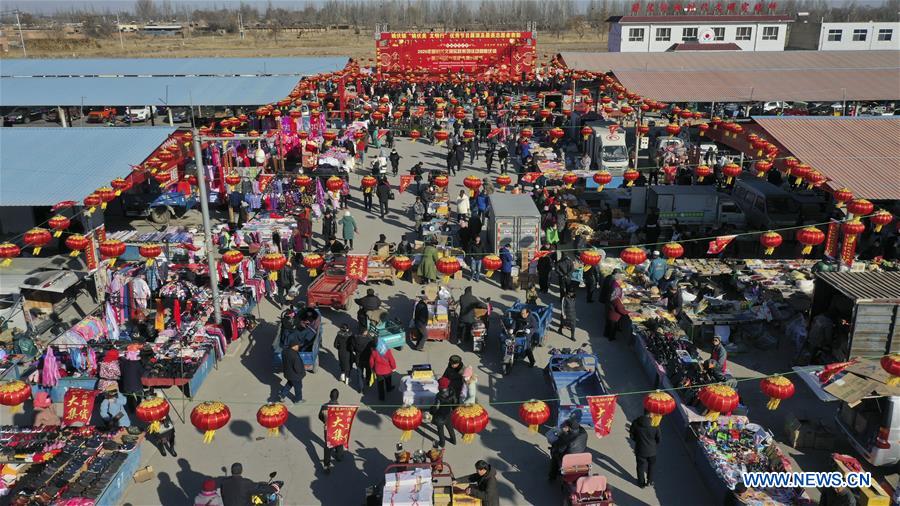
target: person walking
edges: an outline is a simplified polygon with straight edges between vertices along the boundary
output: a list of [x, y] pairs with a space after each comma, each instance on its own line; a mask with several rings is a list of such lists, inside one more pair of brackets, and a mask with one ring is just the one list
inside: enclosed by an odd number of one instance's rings
[[426, 209], [421, 197], [417, 196], [415, 201], [412, 207], [412, 212], [415, 223], [414, 231], [418, 234], [421, 232], [421, 227], [425, 217]]
[[459, 324], [457, 338], [460, 342], [469, 340], [471, 336], [471, 327], [476, 321], [476, 309], [487, 309], [487, 305], [472, 294], [472, 286], [465, 287], [463, 295], [459, 299], [458, 303], [459, 311]]
[[194, 506], [224, 506], [224, 502], [218, 490], [218, 486], [214, 479], [206, 479], [202, 485], [202, 490], [194, 497]]
[[473, 282], [477, 282], [481, 280], [482, 266], [482, 260], [485, 254], [486, 250], [480, 235], [476, 235], [470, 243], [468, 251], [468, 258], [470, 269], [470, 280]]
[[553, 271], [553, 255], [546, 247], [542, 247], [542, 256], [538, 259], [536, 268], [538, 276], [538, 285], [540, 293], [548, 293], [551, 272]]
[[336, 238], [336, 222], [334, 214], [331, 209], [326, 207], [323, 215], [322, 224], [322, 232], [323, 242], [326, 246], [330, 244], [332, 239]]
[[558, 439], [552, 444], [550, 453], [551, 459], [548, 479], [553, 481], [560, 475], [562, 459], [566, 455], [582, 453], [587, 450], [587, 433], [578, 421], [570, 418], [564, 421], [560, 429], [560, 433]]
[[417, 275], [428, 283], [433, 283], [437, 281], [438, 277], [438, 272], [436, 267], [436, 263], [438, 259], [438, 250], [432, 242], [427, 242], [424, 248], [421, 261], [417, 269]]
[[429, 310], [424, 295], [421, 295], [416, 302], [413, 313], [413, 327], [415, 340], [414, 347], [417, 351], [423, 351], [427, 338], [427, 326], [429, 318]]
[[373, 202], [373, 192], [372, 188], [368, 187], [363, 189], [363, 198], [364, 210], [368, 212], [372, 212]]
[[494, 159], [495, 151], [495, 147], [493, 142], [491, 142], [488, 147], [485, 153], [486, 171], [489, 175], [492, 171], [492, 167]]
[[504, 244], [502, 248], [500, 249], [499, 254], [501, 261], [501, 288], [505, 290], [510, 290], [513, 288], [512, 277], [512, 269], [514, 260], [508, 244]]
[[569, 254], [563, 252], [563, 255], [559, 262], [557, 262], [556, 267], [560, 289], [560, 299], [564, 298], [570, 291], [574, 291], [571, 275], [574, 270], [574, 262]]
[[396, 363], [390, 348], [384, 346], [382, 351], [381, 346], [376, 346], [375, 350], [370, 355], [369, 364], [374, 374], [377, 385], [379, 401], [384, 401], [387, 393], [394, 390], [392, 383], [392, 375], [396, 367]]
[[461, 144], [457, 144], [455, 151], [455, 167], [454, 176], [457, 172], [461, 172], [465, 158], [465, 147]]
[[379, 182], [376, 191], [379, 203], [380, 216], [383, 220], [387, 213], [391, 193], [391, 189], [388, 181], [386, 178], [382, 178]]
[[591, 303], [594, 301], [595, 297], [599, 297], [599, 288], [602, 274], [598, 265], [589, 268], [584, 272], [583, 279], [586, 289], [586, 302]]
[[322, 438], [324, 442], [323, 459], [323, 465], [325, 474], [330, 474], [332, 467], [332, 458], [337, 461], [341, 461], [343, 458], [344, 445], [338, 445], [333, 448], [329, 446], [327, 441], [327, 426], [324, 426], [327, 422], [327, 412], [329, 406], [338, 405], [339, 391], [336, 389], [332, 389], [329, 394], [329, 401], [321, 405], [318, 415], [319, 420], [323, 423], [323, 429], [325, 430], [326, 436]]
[[508, 149], [504, 143], [499, 146], [498, 152], [498, 159], [500, 166], [500, 174], [506, 174], [508, 170], [508, 158], [509, 154]]
[[242, 476], [243, 466], [239, 463], [233, 463], [231, 466], [231, 475], [223, 479], [220, 484], [221, 495], [224, 506], [245, 506], [251, 503], [251, 496], [257, 485], [252, 481]]
[[355, 219], [351, 215], [350, 210], [345, 210], [344, 215], [339, 222], [342, 228], [342, 237], [345, 243], [345, 248], [350, 252], [353, 248], [354, 235], [359, 233]]
[[630, 323], [630, 314], [625, 308], [621, 301], [622, 293], [621, 288], [617, 285], [614, 290], [609, 304], [607, 307], [607, 321], [605, 329], [605, 335], [609, 341], [615, 341], [619, 330], [626, 326], [626, 322]]
[[576, 309], [575, 292], [569, 292], [562, 297], [560, 319], [558, 333], [562, 336], [564, 327], [568, 327], [570, 330], [570, 339], [575, 342], [576, 314]]
[[395, 177], [399, 171], [399, 160], [402, 158], [394, 147], [388, 157], [392, 168], [392, 172]]
[[349, 384], [349, 378], [352, 371], [354, 350], [353, 347], [353, 334], [350, 329], [350, 325], [342, 324], [339, 329], [334, 342], [334, 348], [337, 355], [340, 368], [340, 375], [339, 380], [345, 384]]
[[456, 200], [457, 216], [457, 221], [460, 222], [466, 221], [469, 217], [470, 211], [470, 200], [465, 190], [460, 190], [459, 194]]
[[656, 461], [657, 447], [661, 440], [659, 427], [653, 427], [651, 420], [650, 413], [645, 410], [643, 414], [631, 422], [629, 431], [630, 437], [634, 443], [634, 451], [636, 459], [637, 483], [639, 487], [643, 488], [649, 485], [653, 486], [653, 469]]
[[[456, 445], [456, 436], [451, 421], [451, 416], [455, 406], [459, 403], [459, 399], [453, 392], [450, 387], [450, 379], [442, 376], [438, 381], [438, 386], [439, 390], [432, 405], [429, 410], [438, 438], [438, 448], [444, 448], [448, 439], [451, 444]], [[445, 431], [448, 433], [445, 437]]]
[[282, 364], [283, 372], [286, 382], [279, 392], [278, 398], [278, 402], [282, 402], [288, 395], [293, 387], [296, 398], [293, 404], [301, 404], [305, 402], [302, 393], [302, 381], [306, 374], [305, 367], [299, 354], [300, 344], [298, 340], [294, 339], [289, 341], [287, 347], [282, 350]]
[[357, 332], [353, 337], [351, 344], [354, 352], [354, 356], [357, 370], [357, 377], [359, 392], [362, 393], [369, 380], [371, 374], [370, 357], [375, 345], [374, 339], [372, 339], [368, 331], [365, 327], [360, 327]]

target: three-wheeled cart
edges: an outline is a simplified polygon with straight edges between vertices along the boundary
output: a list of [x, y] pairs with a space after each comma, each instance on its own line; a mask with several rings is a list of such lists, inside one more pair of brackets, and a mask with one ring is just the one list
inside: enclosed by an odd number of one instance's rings
[[425, 504], [435, 506], [448, 506], [455, 505], [478, 506], [482, 505], [482, 501], [465, 494], [465, 484], [452, 485], [455, 477], [451, 466], [440, 457], [429, 462], [396, 463], [387, 466], [382, 483], [367, 487], [365, 505], [372, 506], [410, 504]]
[[307, 304], [311, 307], [330, 307], [334, 309], [346, 310], [358, 286], [358, 280], [354, 278], [349, 278], [344, 274], [336, 274], [331, 272], [327, 272], [317, 277], [309, 286], [307, 290]]
[[[282, 352], [291, 331], [295, 329], [299, 332], [298, 336], [301, 342], [299, 354], [306, 370], [312, 373], [317, 372], [319, 352], [321, 345], [323, 330], [322, 318], [319, 310], [312, 307], [308, 307], [301, 301], [282, 312], [276, 331], [275, 339], [273, 341], [273, 361], [276, 367], [281, 367], [282, 361]], [[293, 328], [288, 328], [287, 321], [291, 319]]]
[[523, 308], [527, 309], [537, 317], [538, 323], [538, 327], [536, 331], [538, 339], [538, 343], [542, 345], [544, 341], [545, 334], [550, 327], [553, 320], [553, 304], [543, 305], [523, 303], [517, 300], [508, 311], [509, 314], [515, 314], [520, 312]]
[[562, 459], [560, 472], [562, 480], [562, 491], [564, 495], [564, 506], [610, 506], [614, 504], [612, 491], [609, 487], [605, 476], [592, 474], [592, 457], [590, 453], [567, 454]]
[[574, 410], [581, 410], [581, 424], [589, 427], [594, 426], [587, 400], [587, 396], [594, 396], [607, 394], [598, 370], [598, 359], [595, 355], [587, 353], [576, 353], [574, 354], [555, 354], [551, 355], [546, 371], [558, 402], [557, 411], [557, 426], [567, 419]]
[[383, 343], [386, 347], [400, 350], [404, 344], [406, 339], [406, 326], [397, 319], [385, 319], [379, 322], [375, 322], [369, 321], [369, 329], [370, 335], [375, 336], [379, 343]]

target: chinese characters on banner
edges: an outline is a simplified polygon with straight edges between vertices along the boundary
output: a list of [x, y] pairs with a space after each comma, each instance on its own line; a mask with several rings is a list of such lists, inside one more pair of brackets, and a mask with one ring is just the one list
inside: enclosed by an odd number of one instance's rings
[[88, 236], [88, 245], [84, 251], [86, 263], [88, 270], [92, 272], [96, 270], [98, 266], [98, 258], [95, 243], [92, 237]]
[[849, 267], [852, 265], [855, 255], [858, 239], [858, 235], [846, 235], [845, 233], [842, 247], [840, 253], [840, 263], [845, 266]]
[[70, 426], [74, 424], [85, 425], [89, 424], [93, 410], [95, 398], [100, 392], [96, 390], [89, 390], [77, 388], [70, 388], [65, 393], [63, 405], [63, 418], [62, 422], [63, 426]]
[[536, 55], [535, 39], [532, 32], [433, 32], [425, 33], [403, 32], [384, 32], [379, 34], [376, 43], [376, 59], [379, 72], [397, 72], [424, 71], [432, 74], [464, 71], [470, 74], [489, 73], [513, 78], [520, 77], [522, 73], [533, 74], [535, 69]]
[[708, 249], [707, 254], [719, 254], [733, 241], [736, 236], [734, 235], [730, 235], [726, 236], [717, 236], [714, 240], [710, 241]]
[[838, 221], [833, 219], [829, 222], [825, 243], [825, 250], [824, 252], [825, 256], [833, 259], [837, 257], [840, 237], [839, 234], [840, 227]]
[[367, 281], [368, 273], [368, 255], [362, 254], [348, 254], [346, 262], [346, 272], [348, 278], [355, 279], [365, 282]]
[[413, 181], [413, 175], [400, 175], [399, 190], [401, 194], [405, 192], [406, 189], [410, 186]]
[[353, 421], [359, 406], [351, 406], [333, 405], [327, 407], [326, 424], [326, 443], [329, 448], [334, 448], [339, 446], [343, 446], [349, 448], [350, 435]]
[[587, 399], [594, 425], [594, 430], [598, 437], [603, 437], [610, 434], [616, 407], [617, 396], [613, 395], [609, 396], [588, 396]]

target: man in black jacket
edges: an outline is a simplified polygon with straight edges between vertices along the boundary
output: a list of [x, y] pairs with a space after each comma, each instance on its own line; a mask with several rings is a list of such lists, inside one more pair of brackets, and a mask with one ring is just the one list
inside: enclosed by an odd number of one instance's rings
[[564, 253], [562, 257], [556, 265], [556, 271], [559, 279], [560, 293], [561, 300], [570, 290], [575, 290], [572, 286], [571, 275], [574, 270], [574, 262], [568, 254]]
[[[549, 283], [550, 275], [553, 269], [553, 257], [552, 253], [547, 253], [540, 257], [537, 262], [537, 267], [539, 291], [541, 293], [547, 293], [549, 288]], [[546, 251], [545, 246], [542, 250]]]
[[601, 282], [602, 274], [600, 271], [599, 266], [593, 266], [585, 271], [583, 279], [586, 287], [586, 302], [590, 303], [594, 301], [595, 296], [599, 296], [599, 287]]
[[471, 221], [468, 227], [472, 239], [469, 243], [468, 250], [468, 257], [470, 269], [470, 280], [473, 282], [477, 282], [480, 280], [482, 268], [482, 262], [485, 252], [485, 247], [478, 232], [472, 230]]
[[429, 312], [426, 301], [423, 296], [420, 296], [414, 308], [413, 320], [414, 336], [415, 337], [414, 346], [417, 351], [423, 351], [427, 339], [427, 327], [429, 316]]
[[349, 384], [349, 379], [352, 369], [354, 351], [352, 342], [353, 335], [348, 324], [342, 324], [336, 336], [334, 343], [334, 349], [337, 354], [340, 368], [340, 381]]
[[584, 453], [587, 448], [587, 433], [577, 420], [571, 419], [567, 419], [560, 428], [561, 430], [559, 437], [551, 446], [551, 463], [548, 478], [553, 481], [559, 476], [563, 457], [570, 454]]
[[292, 386], [296, 397], [293, 404], [300, 404], [305, 402], [302, 393], [302, 380], [306, 375], [305, 367], [299, 354], [300, 342], [293, 338], [282, 351], [282, 362], [283, 372], [286, 382], [279, 392], [279, 402], [285, 399], [290, 392]]
[[392, 168], [392, 173], [396, 176], [399, 171], [399, 161], [401, 158], [396, 149], [393, 149], [388, 157]]
[[496, 472], [485, 460], [480, 460], [475, 463], [476, 472], [470, 475], [464, 476], [460, 478], [460, 482], [475, 485], [466, 488], [466, 494], [474, 498], [480, 499], [483, 506], [499, 506], [499, 494], [497, 488]]
[[358, 305], [357, 321], [361, 329], [365, 329], [368, 328], [369, 322], [369, 315], [370, 313], [381, 309], [381, 300], [375, 293], [374, 289], [368, 288], [366, 294], [366, 295], [354, 301]]
[[352, 338], [351, 344], [356, 362], [357, 372], [357, 376], [359, 384], [359, 392], [362, 393], [370, 375], [369, 359], [375, 344], [368, 331], [365, 327], [360, 327], [357, 332]]
[[458, 340], [462, 341], [467, 340], [472, 336], [470, 336], [471, 326], [476, 322], [476, 317], [475, 313], [476, 309], [486, 309], [487, 305], [479, 300], [477, 297], [472, 294], [472, 287], [468, 286], [464, 289], [464, 293], [459, 300], [459, 321]]
[[643, 488], [649, 485], [653, 485], [653, 468], [655, 464], [657, 452], [657, 446], [661, 440], [659, 428], [652, 426], [649, 412], [645, 410], [644, 414], [631, 422], [630, 431], [630, 437], [634, 442], [634, 449], [636, 460], [638, 486]]
[[[326, 441], [324, 445], [323, 465], [325, 474], [330, 474], [332, 467], [332, 456], [337, 461], [342, 461], [344, 446], [342, 445], [332, 448], [327, 445], [327, 437], [323, 437], [323, 441]], [[336, 389], [332, 389], [329, 396], [331, 400], [321, 405], [318, 417], [323, 424], [327, 423], [327, 416], [328, 406], [334, 405], [338, 404], [339, 391]]]
[[239, 462], [231, 465], [231, 475], [222, 480], [220, 487], [223, 506], [245, 506], [251, 503], [251, 496], [257, 485], [252, 481], [242, 476], [242, 466]]
[[387, 179], [382, 178], [378, 184], [376, 190], [376, 194], [379, 201], [380, 216], [383, 220], [388, 211], [388, 205], [390, 198], [391, 189]]
[[[453, 426], [451, 422], [451, 416], [456, 404], [459, 404], [459, 399], [450, 388], [450, 380], [445, 377], [441, 377], [438, 382], [439, 391], [435, 398], [433, 405], [429, 408], [438, 438], [438, 446], [443, 449], [447, 440], [449, 440], [451, 444], [456, 445], [456, 438]], [[447, 432], [446, 438], [444, 432], [445, 428]]]

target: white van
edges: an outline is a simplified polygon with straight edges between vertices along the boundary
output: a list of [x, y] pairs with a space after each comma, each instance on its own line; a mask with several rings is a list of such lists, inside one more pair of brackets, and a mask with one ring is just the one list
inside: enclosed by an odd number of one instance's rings
[[589, 136], [587, 140], [586, 148], [592, 159], [592, 163], [599, 169], [609, 170], [613, 177], [621, 177], [629, 164], [628, 149], [625, 142], [625, 132], [616, 124], [602, 126], [590, 125], [593, 130], [593, 135]]
[[842, 402], [836, 417], [838, 427], [844, 432], [854, 449], [870, 463], [876, 466], [883, 466], [892, 465], [900, 462], [900, 396], [879, 396], [868, 397], [851, 407], [847, 402]]

